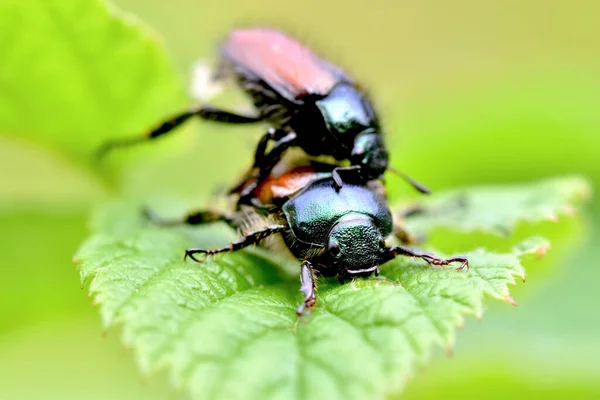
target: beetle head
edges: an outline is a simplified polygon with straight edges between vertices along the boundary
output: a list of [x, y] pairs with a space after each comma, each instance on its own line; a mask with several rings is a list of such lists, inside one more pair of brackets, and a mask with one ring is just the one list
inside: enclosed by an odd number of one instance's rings
[[389, 155], [383, 142], [381, 134], [368, 130], [358, 135], [355, 140], [350, 158], [351, 165], [360, 165], [363, 175], [368, 179], [374, 179], [380, 177], [385, 171], [388, 166]]
[[385, 242], [380, 232], [371, 218], [362, 214], [352, 213], [344, 216], [336, 223], [330, 232], [329, 237], [329, 244], [326, 253], [333, 263], [333, 267], [337, 269], [341, 275], [352, 276], [359, 276], [363, 275], [368, 276], [376, 270], [382, 258], [382, 253], [385, 247]]

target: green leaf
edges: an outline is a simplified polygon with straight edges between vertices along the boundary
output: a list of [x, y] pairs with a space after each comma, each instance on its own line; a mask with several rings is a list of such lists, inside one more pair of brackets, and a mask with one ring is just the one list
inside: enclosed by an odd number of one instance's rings
[[39, 208], [45, 203], [44, 209], [67, 209], [72, 212], [74, 207], [78, 207], [82, 211], [86, 211], [91, 202], [104, 195], [104, 187], [85, 170], [76, 166], [57, 153], [46, 148], [5, 136], [0, 136], [0, 170], [11, 172], [0, 174], [0, 211], [4, 209], [14, 210], [32, 206]]
[[435, 228], [441, 227], [466, 232], [481, 231], [504, 235], [508, 235], [520, 221], [537, 222], [545, 220], [557, 221], [560, 215], [572, 215], [575, 211], [574, 205], [591, 198], [591, 186], [586, 179], [576, 176], [555, 178], [533, 183], [502, 185], [485, 185], [447, 191], [435, 195], [421, 204], [425, 212], [407, 216], [405, 223], [406, 227], [412, 234], [425, 234]]
[[467, 253], [472, 268], [466, 273], [452, 269], [428, 268], [425, 263], [402, 257], [382, 266], [382, 276], [356, 280], [342, 285], [329, 279], [320, 281], [317, 307], [311, 316], [299, 321], [294, 312], [300, 301], [297, 260], [279, 258], [264, 251], [243, 251], [208, 260], [202, 265], [181, 260], [185, 249], [194, 246], [210, 247], [225, 243], [227, 239], [215, 234], [214, 228], [161, 228], [150, 225], [140, 217], [139, 204], [113, 202], [99, 209], [94, 220], [95, 234], [83, 244], [76, 257], [83, 282], [88, 284], [106, 326], [122, 324], [125, 344], [134, 348], [143, 371], [147, 372], [166, 367], [176, 385], [188, 391], [192, 398], [231, 399], [309, 398], [313, 399], [384, 398], [401, 391], [417, 366], [426, 361], [435, 344], [452, 349], [455, 327], [462, 326], [464, 315], [482, 316], [484, 294], [514, 304], [507, 287], [525, 274], [519, 258], [548, 245], [543, 239], [531, 239], [518, 245], [512, 253], [502, 254], [479, 249]]
[[73, 159], [89, 163], [92, 151], [105, 139], [114, 136], [139, 133], [147, 128], [148, 124], [181, 107], [185, 104], [185, 98], [173, 69], [156, 37], [132, 18], [107, 9], [104, 2], [99, 0], [54, 1], [40, 0], [3, 0], [0, 4], [0, 47], [3, 53], [0, 74], [0, 133], [38, 142], [56, 147]]

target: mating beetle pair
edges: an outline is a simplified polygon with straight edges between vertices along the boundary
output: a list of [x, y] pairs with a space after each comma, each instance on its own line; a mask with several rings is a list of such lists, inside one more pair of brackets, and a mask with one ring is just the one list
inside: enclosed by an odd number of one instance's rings
[[[232, 190], [238, 197], [236, 212], [226, 215], [210, 211], [202, 211], [191, 214], [182, 222], [193, 224], [223, 221], [235, 229], [242, 230], [243, 237], [226, 247], [212, 250], [199, 248], [187, 249], [186, 256], [200, 262], [196, 254], [212, 255], [241, 249], [278, 234], [293, 254], [302, 261], [300, 277], [304, 300], [297, 311], [300, 316], [315, 305], [315, 275], [337, 276], [340, 281], [379, 272], [379, 266], [399, 255], [418, 257], [434, 265], [447, 265], [454, 262], [462, 263], [458, 270], [469, 265], [465, 257], [457, 257], [443, 260], [432, 255], [402, 246], [387, 246], [385, 240], [392, 232], [393, 222], [379, 179], [388, 167], [388, 153], [384, 145], [377, 117], [368, 99], [340, 69], [319, 58], [307, 48], [279, 32], [265, 29], [249, 29], [233, 31], [222, 47], [218, 78], [233, 74], [244, 91], [250, 95], [258, 111], [258, 116], [244, 116], [206, 106], [202, 106], [179, 115], [163, 123], [144, 137], [109, 142], [101, 151], [162, 136], [193, 116], [221, 122], [240, 123], [269, 122], [272, 126], [258, 143], [253, 166], [246, 179]], [[349, 160], [349, 166], [310, 163], [300, 168], [289, 167], [275, 177], [272, 172], [278, 162], [285, 166], [284, 151], [293, 146], [299, 147], [309, 156], [329, 155], [340, 161]], [[259, 227], [248, 227], [249, 213], [262, 216], [266, 223]], [[408, 178], [409, 183], [424, 193], [424, 188]], [[268, 152], [269, 142], [275, 142]]]
[[[459, 270], [469, 265], [466, 257], [456, 257], [443, 260], [429, 253], [421, 252], [405, 246], [387, 246], [385, 240], [393, 231], [392, 216], [384, 195], [384, 190], [379, 181], [374, 180], [365, 185], [346, 183], [340, 188], [336, 187], [332, 172], [318, 172], [309, 167], [299, 167], [291, 170], [276, 178], [268, 178], [252, 191], [253, 199], [263, 207], [250, 207], [238, 204], [239, 211], [228, 216], [210, 211], [201, 211], [189, 215], [184, 221], [190, 224], [199, 224], [223, 220], [235, 229], [242, 229], [244, 236], [226, 247], [215, 249], [194, 248], [186, 250], [186, 255], [198, 262], [197, 254], [209, 256], [225, 252], [235, 251], [262, 241], [274, 235], [280, 235], [292, 254], [302, 261], [300, 277], [304, 300], [296, 312], [300, 315], [315, 306], [315, 275], [337, 277], [342, 283], [347, 279], [379, 273], [379, 266], [399, 255], [418, 257], [433, 265], [443, 266], [455, 262], [461, 263]], [[243, 227], [248, 220], [256, 221], [255, 217], [248, 217], [249, 207], [257, 214], [268, 208], [268, 217], [262, 220], [270, 222], [258, 227]], [[177, 221], [154, 221], [158, 223], [172, 224]]]

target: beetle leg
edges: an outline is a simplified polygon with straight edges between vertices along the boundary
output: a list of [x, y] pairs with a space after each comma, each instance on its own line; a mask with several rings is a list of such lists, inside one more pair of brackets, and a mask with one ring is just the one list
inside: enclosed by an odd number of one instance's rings
[[283, 152], [293, 145], [297, 137], [296, 132], [287, 132], [284, 136], [279, 136], [285, 132], [283, 131], [275, 130], [273, 134], [276, 141], [272, 149], [266, 155], [263, 150], [263, 154], [256, 153], [254, 165], [260, 168], [260, 173], [261, 177], [266, 178], [277, 163], [281, 158]]
[[[253, 166], [250, 169], [244, 178], [236, 185], [229, 190], [229, 194], [240, 192], [244, 187], [243, 193], [249, 193], [253, 192], [259, 182], [248, 183], [249, 179], [254, 178], [259, 175], [259, 163], [264, 159], [267, 147], [270, 141], [276, 140], [278, 133], [284, 132], [271, 127], [270, 127], [264, 135], [260, 139], [255, 151]], [[249, 189], [248, 186], [252, 186]]]
[[277, 140], [278, 134], [282, 133], [283, 131], [270, 127], [264, 135], [260, 139], [255, 151], [253, 167], [258, 167], [260, 163], [264, 158], [266, 154], [266, 150], [269, 142], [272, 141]]
[[343, 185], [343, 181], [340, 173], [344, 173], [346, 176], [350, 176], [354, 175], [354, 177], [360, 178], [361, 167], [358, 165], [351, 165], [353, 166], [342, 167], [338, 167], [333, 170], [332, 175], [336, 189], [337, 190], [341, 189]]
[[315, 293], [316, 289], [316, 279], [314, 270], [310, 261], [304, 260], [301, 265], [300, 280], [301, 285], [300, 290], [304, 295], [303, 303], [298, 307], [296, 312], [299, 317], [310, 313], [310, 311], [316, 306], [316, 297]]
[[412, 234], [402, 227], [394, 224], [393, 231], [393, 235], [400, 241], [405, 244], [418, 244], [422, 242], [424, 238], [420, 236], [416, 236]]
[[150, 209], [146, 208], [143, 211], [145, 217], [154, 224], [162, 226], [173, 226], [185, 224], [190, 225], [199, 225], [207, 223], [217, 222], [221, 221], [226, 223], [234, 229], [238, 229], [233, 217], [217, 211], [209, 210], [200, 210], [189, 213], [182, 219], [163, 219], [154, 214]]
[[192, 117], [198, 117], [202, 119], [219, 122], [236, 124], [255, 123], [261, 121], [263, 117], [246, 116], [233, 113], [210, 106], [205, 105], [196, 107], [176, 115], [162, 122], [157, 126], [141, 136], [117, 139], [109, 141], [102, 145], [98, 150], [96, 154], [99, 159], [107, 153], [115, 148], [126, 147], [147, 141], [152, 140], [171, 132]]
[[426, 238], [425, 234], [421, 234], [416, 236], [407, 231], [403, 226], [403, 219], [420, 215], [426, 213], [427, 211], [422, 205], [414, 204], [412, 205], [408, 205], [397, 212], [393, 214], [394, 221], [392, 234], [404, 244], [418, 244], [424, 242]]
[[420, 251], [404, 246], [394, 246], [387, 249], [387, 259], [390, 260], [394, 258], [399, 255], [403, 255], [422, 259], [431, 265], [441, 266], [445, 266], [455, 262], [459, 262], [462, 264], [457, 269], [459, 271], [466, 267], [468, 271], [469, 267], [468, 259], [466, 257], [462, 256], [453, 257], [448, 259], [442, 259], [430, 253]]
[[[276, 141], [274, 148], [282, 145], [278, 141], [287, 137], [287, 133], [285, 131], [270, 127], [264, 135], [260, 139], [255, 151], [254, 160], [253, 165], [246, 177], [238, 184], [229, 190], [229, 194], [240, 191], [241, 188], [245, 186], [245, 188], [242, 193], [242, 196], [247, 196], [255, 189], [259, 182], [259, 181], [248, 184], [248, 179], [252, 177], [256, 178], [257, 176], [261, 175], [261, 164], [263, 164], [267, 154], [266, 151], [270, 141]], [[273, 165], [275, 165], [278, 160], [279, 161], [280, 155]], [[268, 172], [270, 173], [271, 167]]]
[[239, 239], [232, 242], [229, 246], [215, 249], [191, 248], [186, 250], [184, 260], [188, 257], [192, 258], [195, 262], [202, 262], [193, 255], [195, 254], [204, 254], [205, 256], [211, 256], [219, 253], [236, 251], [257, 243], [266, 238], [274, 234], [281, 232], [287, 228], [285, 225], [277, 224], [273, 224], [251, 232]]
[[415, 204], [408, 206], [397, 213], [396, 214], [398, 217], [403, 219], [409, 217], [425, 214], [427, 211], [425, 207], [421, 205]]
[[338, 169], [337, 168], [333, 170], [332, 175], [332, 176], [334, 183], [335, 188], [339, 191], [343, 185], [343, 182], [339, 173]]
[[279, 162], [284, 151], [293, 145], [297, 137], [296, 132], [287, 132], [284, 137], [277, 138], [278, 135], [285, 131], [271, 131], [276, 139], [276, 142], [271, 150], [265, 155], [266, 144], [272, 139], [267, 136], [270, 135], [269, 130], [261, 139], [258, 145], [253, 168], [256, 174], [255, 181], [247, 185], [240, 194], [239, 204], [249, 204], [253, 192], [256, 188], [258, 184], [268, 177], [275, 165]]

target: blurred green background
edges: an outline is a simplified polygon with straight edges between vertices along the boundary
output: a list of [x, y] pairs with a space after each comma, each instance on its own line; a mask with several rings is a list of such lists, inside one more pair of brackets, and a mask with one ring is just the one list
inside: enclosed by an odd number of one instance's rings
[[[521, 181], [568, 173], [582, 173], [600, 184], [600, 23], [600, 3], [592, 1], [409, 1], [303, 1], [299, 2], [222, 0], [216, 3], [187, 0], [117, 0], [117, 5], [150, 24], [162, 37], [185, 83], [192, 63], [198, 58], [214, 60], [215, 42], [232, 27], [242, 25], [270, 25], [293, 32], [358, 78], [371, 91], [383, 118], [395, 165], [436, 190], [467, 184]], [[93, 399], [178, 398], [167, 390], [164, 376], [139, 377], [131, 351], [120, 346], [118, 330], [102, 333], [98, 314], [80, 286], [78, 274], [69, 260], [86, 233], [86, 220], [90, 205], [108, 191], [85, 170], [73, 170], [67, 160], [33, 143], [0, 135], [0, 214], [2, 266], [0, 284], [0, 399]], [[582, 213], [584, 218], [536, 227], [553, 239], [553, 250], [544, 261], [528, 264], [528, 281], [513, 291], [519, 308], [491, 302], [482, 322], [468, 319], [451, 358], [439, 350], [431, 362], [417, 373], [403, 398], [566, 398], [600, 398], [600, 300], [596, 291], [600, 281], [600, 201], [596, 201]], [[197, 123], [186, 134], [196, 143], [131, 173], [123, 184], [124, 189], [156, 195], [180, 193], [204, 199], [242, 170], [251, 157], [251, 147], [261, 130], [213, 129]], [[432, 238], [436, 246], [449, 251], [474, 247], [470, 238], [450, 237], [441, 231]], [[478, 238], [478, 242], [504, 247], [533, 231], [523, 226], [506, 244], [492, 238]], [[404, 184], [389, 177], [390, 190], [394, 198], [411, 194]]]

